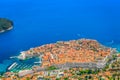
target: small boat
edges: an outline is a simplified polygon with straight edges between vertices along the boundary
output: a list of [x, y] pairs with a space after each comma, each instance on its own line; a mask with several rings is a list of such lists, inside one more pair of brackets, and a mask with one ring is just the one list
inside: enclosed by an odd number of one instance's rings
[[42, 62], [40, 61], [38, 62], [33, 62], [39, 64]]
[[17, 58], [17, 56], [11, 56], [10, 59]]

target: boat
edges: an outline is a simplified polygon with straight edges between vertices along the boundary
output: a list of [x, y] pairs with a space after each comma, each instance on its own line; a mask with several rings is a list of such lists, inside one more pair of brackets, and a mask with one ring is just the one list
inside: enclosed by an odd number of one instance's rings
[[8, 70], [10, 70], [18, 65], [17, 62], [14, 62], [9, 68], [8, 66]]
[[35, 62], [33, 63], [39, 64], [42, 62], [40, 61], [39, 62]]
[[17, 58], [17, 56], [11, 56], [10, 59]]

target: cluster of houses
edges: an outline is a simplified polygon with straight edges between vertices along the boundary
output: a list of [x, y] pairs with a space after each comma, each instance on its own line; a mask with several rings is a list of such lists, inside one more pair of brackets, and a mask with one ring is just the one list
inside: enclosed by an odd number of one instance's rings
[[[93, 40], [87, 40], [82, 39], [82, 40], [75, 41], [75, 40], [68, 42], [59, 42], [59, 44], [51, 44], [47, 45], [49, 44], [36, 48], [31, 48], [30, 50], [21, 52], [21, 53], [18, 57], [19, 59], [24, 60], [28, 58], [37, 57], [35, 56], [39, 57], [38, 56], [42, 58], [43, 57], [45, 58], [40, 60], [43, 60], [41, 64], [45, 63], [45, 61], [47, 65], [50, 64], [49, 66], [54, 66], [61, 69], [70, 68], [74, 68], [78, 67], [85, 68], [97, 68], [99, 69], [104, 68], [109, 60], [110, 59], [112, 59], [112, 54], [113, 56], [116, 52], [116, 49], [108, 48], [105, 47], [100, 45], [99, 43]], [[17, 74], [19, 74], [19, 76], [23, 76], [27, 74], [33, 74], [35, 72], [41, 71], [45, 71], [45, 67], [43, 66], [39, 66], [37, 67], [33, 67], [33, 69], [31, 70], [27, 70], [21, 71]], [[75, 55], [76, 59], [76, 61], [75, 63], [73, 59]], [[88, 60], [86, 57], [87, 56], [92, 58], [93, 59], [88, 58]], [[87, 55], [85, 56], [84, 54], [82, 53], [84, 53]], [[104, 55], [102, 56], [100, 58], [100, 55]], [[104, 49], [100, 49], [101, 47]], [[67, 60], [67, 58], [69, 59], [71, 60]], [[62, 62], [59, 60], [63, 60]], [[66, 53], [67, 55], [67, 56], [65, 55]], [[89, 47], [87, 47], [88, 46], [89, 44]], [[97, 53], [99, 54], [94, 54]], [[94, 57], [97, 56], [99, 57]], [[86, 46], [87, 48], [86, 50]], [[97, 49], [98, 47], [99, 49]], [[84, 57], [82, 57], [83, 55]], [[58, 60], [59, 62], [57, 62]], [[55, 63], [59, 63], [57, 64]], [[61, 64], [59, 64], [60, 62]], [[77, 54], [74, 54], [75, 53]], [[79, 59], [80, 58], [82, 59]]]
[[[110, 54], [105, 57], [97, 58], [95, 62], [83, 63], [72, 63], [68, 62], [64, 64], [55, 64], [51, 65], [54, 66], [60, 69], [74, 68], [80, 68], [78, 67], [85, 68], [89, 68], [96, 69], [94, 68], [99, 69], [100, 69], [105, 67], [109, 59], [112, 59], [112, 55], [116, 53], [116, 50], [114, 49], [112, 49]], [[50, 72], [46, 71], [46, 68], [39, 66], [35, 66], [31, 69], [33, 70], [25, 70], [21, 71], [18, 73], [19, 77], [26, 76], [24, 75], [30, 74], [34, 74], [35, 72], [44, 71], [45, 75], [48, 75], [48, 72], [50, 76], [51, 74], [52, 76], [53, 72], [55, 73], [53, 74], [58, 74], [58, 72], [54, 72], [55, 71], [52, 72]], [[57, 69], [56, 71], [58, 71]]]
[[[41, 77], [48, 76], [56, 76], [58, 78], [64, 76], [64, 71], [60, 69], [56, 70], [47, 71], [45, 70], [40, 72], [43, 72], [44, 75], [41, 75]], [[37, 72], [33, 70], [23, 70], [19, 72], [18, 75], [20, 77], [24, 77], [26, 75], [34, 75], [32, 74], [36, 73], [41, 71], [39, 69]]]

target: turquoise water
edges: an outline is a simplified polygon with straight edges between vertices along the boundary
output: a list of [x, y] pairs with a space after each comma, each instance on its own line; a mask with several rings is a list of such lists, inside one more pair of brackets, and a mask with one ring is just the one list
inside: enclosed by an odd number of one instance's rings
[[[48, 43], [53, 43], [60, 40], [67, 40], [83, 38], [90, 38], [95, 39], [104, 44], [110, 46], [115, 47], [119, 49], [120, 41], [120, 37], [119, 39], [120, 34], [119, 30], [120, 30], [120, 2], [119, 0], [0, 0], [0, 17], [3, 17], [11, 19], [14, 23], [14, 29], [10, 31], [0, 34], [0, 70], [4, 70], [4, 72], [9, 65], [10, 64], [14, 62], [14, 60], [10, 60], [9, 57], [12, 56], [18, 55], [21, 51], [28, 50], [29, 48], [39, 46]], [[110, 42], [114, 41], [114, 43]]]
[[31, 68], [35, 65], [39, 65], [41, 64], [36, 64], [33, 62], [38, 62], [39, 60], [39, 58], [33, 58], [31, 59], [23, 61], [15, 60], [13, 61], [15, 61], [17, 65], [10, 69], [9, 71], [16, 72], [21, 71], [19, 70], [29, 69], [33, 69]]
[[[33, 69], [31, 68], [35, 65], [41, 65], [38, 63], [37, 64], [33, 62], [38, 62], [39, 61], [39, 58], [32, 58], [28, 60], [22, 61], [19, 60], [15, 58], [14, 59], [4, 60], [2, 64], [0, 64], [0, 73], [2, 73], [8, 71], [17, 72], [21, 70], [28, 69]], [[14, 66], [9, 70], [7, 69], [14, 63], [18, 64]]]

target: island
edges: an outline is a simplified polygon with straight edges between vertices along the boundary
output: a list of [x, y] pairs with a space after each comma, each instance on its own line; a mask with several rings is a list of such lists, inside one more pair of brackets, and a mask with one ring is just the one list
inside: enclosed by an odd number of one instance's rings
[[13, 22], [11, 20], [4, 18], [0, 18], [0, 33], [10, 30], [13, 28]]
[[40, 65], [33, 65], [31, 69], [27, 69], [23, 68], [24, 69], [17, 72], [10, 71], [14, 68], [18, 69], [18, 66], [16, 62], [15, 62], [8, 68], [9, 70], [1, 76], [2, 80], [44, 80], [119, 80], [120, 70], [120, 54], [118, 54], [117, 50], [114, 48], [107, 47], [101, 44], [97, 41], [92, 39], [80, 39], [78, 40], [62, 41], [58, 41], [55, 43], [48, 44], [40, 46], [34, 48], [30, 48], [30, 49], [26, 51], [22, 51], [18, 57], [16, 57], [20, 60], [27, 60], [33, 58], [39, 58], [39, 61], [34, 63], [38, 63]]

